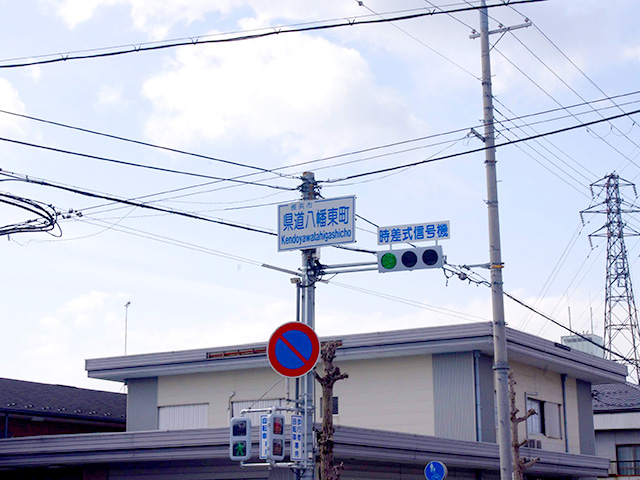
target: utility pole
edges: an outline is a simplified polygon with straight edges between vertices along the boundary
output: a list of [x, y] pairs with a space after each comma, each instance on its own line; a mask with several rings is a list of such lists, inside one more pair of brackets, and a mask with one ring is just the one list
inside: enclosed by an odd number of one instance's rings
[[480, 33], [482, 73], [483, 110], [485, 153], [489, 238], [490, 270], [493, 318], [494, 362], [493, 366], [498, 418], [497, 432], [500, 460], [500, 480], [512, 480], [513, 472], [513, 460], [512, 456], [508, 380], [509, 367], [507, 355], [506, 327], [504, 309], [501, 249], [498, 204], [493, 103], [491, 76], [488, 16], [485, 0], [481, 0], [480, 17]]
[[[299, 478], [303, 480], [313, 480], [315, 476], [314, 422], [315, 416], [315, 378], [313, 370], [304, 376], [302, 380], [303, 387], [299, 394], [298, 400], [304, 411], [305, 456], [304, 463], [306, 467]], [[301, 294], [301, 322], [315, 330], [315, 283], [317, 279], [317, 248], [302, 250], [302, 275], [300, 284]], [[317, 184], [313, 172], [305, 172], [302, 176], [302, 183], [301, 188], [303, 201], [316, 199]]]

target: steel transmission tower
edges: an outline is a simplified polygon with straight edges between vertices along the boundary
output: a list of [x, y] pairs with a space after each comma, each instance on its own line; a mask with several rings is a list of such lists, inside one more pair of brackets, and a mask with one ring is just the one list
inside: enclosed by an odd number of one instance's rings
[[[623, 199], [620, 194], [620, 189], [631, 187], [637, 197], [635, 185], [619, 177], [615, 172], [592, 184], [591, 189], [593, 201], [603, 200], [580, 213], [606, 213], [606, 224], [588, 237], [607, 237], [607, 247], [604, 326], [604, 337], [605, 357], [629, 365], [629, 375], [636, 384], [640, 378], [640, 368], [638, 347], [640, 343], [640, 333], [624, 236], [640, 235], [637, 231], [627, 225], [623, 220], [623, 214], [640, 212], [637, 206]], [[623, 360], [612, 352], [620, 353], [624, 358]]]

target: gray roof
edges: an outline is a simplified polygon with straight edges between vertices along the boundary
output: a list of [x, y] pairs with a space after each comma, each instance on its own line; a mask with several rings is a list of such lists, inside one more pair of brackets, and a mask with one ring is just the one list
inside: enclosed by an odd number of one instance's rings
[[124, 424], [126, 420], [126, 394], [78, 388], [70, 386], [47, 384], [4, 378], [0, 378], [0, 413], [6, 413], [21, 414], [42, 417], [50, 417], [63, 418], [87, 421], [95, 421]]
[[[134, 469], [136, 462], [157, 462], [170, 461], [174, 469], [184, 462], [198, 460], [210, 462], [214, 465], [229, 465], [229, 430], [225, 428], [192, 430], [133, 432], [29, 437], [0, 440], [0, 468], [13, 467], [28, 467], [52, 465], [85, 465], [93, 463], [114, 463], [125, 464]], [[498, 444], [445, 439], [438, 437], [338, 426], [334, 437], [336, 458], [348, 464], [353, 462], [378, 463], [393, 466], [413, 465], [424, 468], [426, 459], [439, 459], [451, 467], [489, 470], [497, 472], [499, 468], [499, 453]], [[609, 460], [605, 458], [523, 448], [521, 452], [524, 457], [539, 457], [540, 461], [529, 470], [530, 474], [581, 477], [607, 477]], [[256, 452], [259, 438], [258, 428], [254, 428], [252, 438]]]
[[[156, 376], [258, 368], [269, 368], [266, 352], [266, 342], [252, 344], [191, 350], [134, 355], [86, 360], [86, 369], [90, 377], [123, 382], [131, 378], [158, 377]], [[493, 356], [492, 324], [488, 322], [479, 323], [324, 337], [320, 340], [340, 340], [342, 345], [337, 352], [337, 359], [342, 361], [429, 354], [478, 351]], [[627, 372], [626, 366], [600, 358], [542, 338], [512, 329], [507, 329], [508, 356], [510, 360], [538, 367], [550, 371], [567, 374], [572, 377], [593, 383], [624, 382]]]
[[607, 413], [629, 411], [640, 411], [640, 387], [637, 385], [626, 383], [624, 384], [611, 384], [593, 385], [592, 389], [593, 407], [594, 413]]

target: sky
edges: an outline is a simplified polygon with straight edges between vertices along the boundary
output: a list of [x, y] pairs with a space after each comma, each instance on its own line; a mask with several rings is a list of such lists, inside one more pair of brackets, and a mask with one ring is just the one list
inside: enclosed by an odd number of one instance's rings
[[[264, 263], [295, 272], [302, 264], [299, 252], [277, 252], [277, 205], [298, 201], [302, 172], [313, 171], [323, 198], [356, 196], [356, 251], [322, 247], [319, 260], [326, 265], [375, 261], [376, 227], [449, 220], [452, 238], [440, 242], [451, 268], [487, 263], [489, 256], [484, 155], [481, 140], [470, 131], [482, 132], [482, 95], [479, 39], [468, 38], [480, 22], [477, 10], [450, 13], [479, 3], [414, 0], [317, 1], [195, 0], [39, 0], [21, 2], [1, 1], [0, 33], [0, 227], [35, 219], [33, 213], [9, 203], [16, 196], [57, 212], [57, 227], [50, 232], [21, 232], [3, 236], [0, 377], [118, 391], [121, 384], [86, 378], [85, 359], [118, 356], [128, 354], [183, 350], [266, 341], [277, 326], [296, 319], [296, 293], [289, 274], [260, 266]], [[637, 34], [638, 1], [551, 0], [490, 8], [490, 30], [532, 22], [528, 27], [491, 35], [492, 80], [497, 124], [497, 165], [504, 290], [575, 331], [603, 333], [606, 240], [588, 236], [606, 223], [603, 214], [579, 215], [594, 203], [589, 185], [614, 172], [634, 184], [640, 174], [640, 130], [638, 114], [607, 121], [602, 120], [639, 109], [640, 38]], [[381, 274], [375, 271], [326, 275], [316, 290], [316, 330], [320, 336], [491, 321], [490, 289], [435, 269]], [[557, 341], [568, 331], [505, 298], [508, 327]], [[638, 278], [638, 237], [626, 239], [632, 278]], [[431, 11], [438, 14], [400, 21], [360, 24], [365, 21]], [[165, 210], [160, 212], [103, 198], [129, 199]], [[600, 120], [595, 124], [515, 143], [511, 142]], [[123, 51], [130, 53], [73, 60], [73, 56]], [[206, 42], [276, 32], [281, 33], [229, 42]], [[474, 268], [476, 278], [490, 278], [486, 269]], [[337, 28], [309, 29], [348, 22], [355, 24]], [[213, 222], [165, 212], [187, 212]], [[382, 170], [428, 160], [432, 161], [374, 174]], [[629, 215], [629, 228], [640, 229], [640, 223]], [[66, 61], [16, 66], [68, 57]], [[621, 192], [633, 202], [633, 188]]]

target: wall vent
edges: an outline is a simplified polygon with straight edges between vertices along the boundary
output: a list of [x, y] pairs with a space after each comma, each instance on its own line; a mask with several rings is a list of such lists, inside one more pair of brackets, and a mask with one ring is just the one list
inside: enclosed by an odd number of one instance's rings
[[542, 445], [541, 440], [535, 439], [527, 439], [525, 444], [524, 446], [528, 448], [542, 449]]

